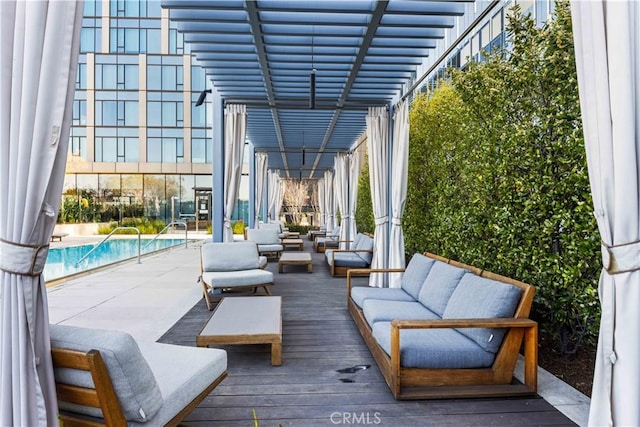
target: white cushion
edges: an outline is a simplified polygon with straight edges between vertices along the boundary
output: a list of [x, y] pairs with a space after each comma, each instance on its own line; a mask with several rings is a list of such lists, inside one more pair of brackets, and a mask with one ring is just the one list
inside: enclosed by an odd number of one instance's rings
[[203, 272], [202, 277], [205, 283], [215, 288], [226, 288], [257, 285], [273, 283], [273, 274], [272, 272], [260, 269], [253, 269], [251, 270], [234, 271], [224, 272]]

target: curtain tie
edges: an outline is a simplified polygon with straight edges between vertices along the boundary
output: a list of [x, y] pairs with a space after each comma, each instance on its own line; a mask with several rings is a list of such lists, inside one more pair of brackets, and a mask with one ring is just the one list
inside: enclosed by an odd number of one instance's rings
[[611, 275], [636, 271], [640, 269], [640, 241], [636, 241], [615, 245], [608, 245], [603, 242], [601, 246], [602, 252], [603, 266], [606, 271]]
[[384, 223], [388, 223], [389, 219], [389, 217], [387, 216], [384, 216], [380, 217], [376, 217], [374, 221], [376, 226], [386, 224]]
[[12, 242], [0, 238], [0, 270], [12, 274], [35, 277], [40, 275], [44, 269], [49, 249], [49, 244], [39, 245], [31, 245]]
[[392, 217], [391, 221], [392, 225], [398, 226], [402, 226], [402, 222], [401, 218], [396, 217]]

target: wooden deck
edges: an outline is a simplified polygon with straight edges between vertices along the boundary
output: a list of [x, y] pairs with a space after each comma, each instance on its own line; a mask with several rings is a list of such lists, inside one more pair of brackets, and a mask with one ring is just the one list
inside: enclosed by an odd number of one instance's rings
[[[220, 426], [254, 426], [254, 409], [261, 427], [284, 426], [384, 425], [397, 427], [421, 426], [479, 426], [576, 425], [541, 398], [477, 399], [454, 400], [395, 401], [346, 309], [345, 278], [331, 278], [323, 254], [315, 254], [311, 243], [305, 239], [305, 250], [312, 253], [313, 273], [309, 274], [304, 266], [291, 266], [286, 274], [278, 274], [277, 261], [270, 261], [268, 268], [275, 276], [271, 294], [283, 296], [283, 339], [282, 366], [271, 366], [270, 345], [222, 346], [228, 351], [228, 376], [185, 421], [185, 425]], [[202, 299], [158, 341], [195, 347], [197, 334], [212, 314]], [[337, 371], [359, 365], [372, 365], [369, 369], [346, 374]], [[366, 284], [367, 278], [357, 278], [360, 283]]]

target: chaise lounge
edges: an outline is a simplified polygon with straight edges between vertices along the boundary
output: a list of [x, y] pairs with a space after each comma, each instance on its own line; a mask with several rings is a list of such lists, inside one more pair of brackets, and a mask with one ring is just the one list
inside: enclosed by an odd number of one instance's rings
[[[402, 276], [400, 288], [351, 287], [351, 276], [359, 274], [389, 271], [383, 269], [349, 270], [347, 277], [347, 303], [349, 311], [378, 365], [395, 399], [459, 398], [464, 397], [519, 395], [533, 395], [537, 389], [537, 323], [528, 319], [535, 291], [530, 285], [434, 255], [414, 255]], [[514, 381], [513, 375], [520, 348], [524, 341], [524, 385]]]
[[61, 423], [67, 426], [177, 426], [227, 375], [227, 356], [225, 350], [181, 346], [151, 342], [137, 342], [129, 334], [118, 331], [99, 330], [61, 325], [51, 325], [51, 346]]

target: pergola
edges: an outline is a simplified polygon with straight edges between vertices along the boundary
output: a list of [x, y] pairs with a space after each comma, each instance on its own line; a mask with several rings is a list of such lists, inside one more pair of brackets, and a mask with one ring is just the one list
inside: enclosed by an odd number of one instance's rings
[[[364, 1], [360, 0], [288, 1], [231, 1], [164, 0], [161, 5], [169, 11], [169, 17], [183, 34], [198, 62], [206, 71], [212, 86], [202, 90], [212, 90], [214, 117], [214, 171], [224, 169], [224, 107], [234, 104], [246, 105], [246, 138], [252, 142], [253, 152], [267, 153], [268, 170], [285, 178], [323, 178], [325, 171], [335, 169], [336, 154], [349, 152], [367, 127], [366, 118], [370, 107], [384, 107], [392, 118], [395, 104], [412, 93], [426, 57], [437, 47], [436, 41], [445, 37], [445, 29], [453, 27], [465, 10], [465, 2], [437, 1]], [[214, 240], [222, 239], [222, 230], [217, 234], [216, 225], [223, 222], [223, 195], [214, 191]], [[394, 151], [394, 139], [389, 137], [384, 167], [390, 169]], [[255, 207], [255, 179], [251, 179], [250, 217], [253, 222]], [[217, 185], [214, 173], [214, 188], [222, 188], [222, 181]], [[254, 171], [254, 159], [249, 159], [250, 168]]]

